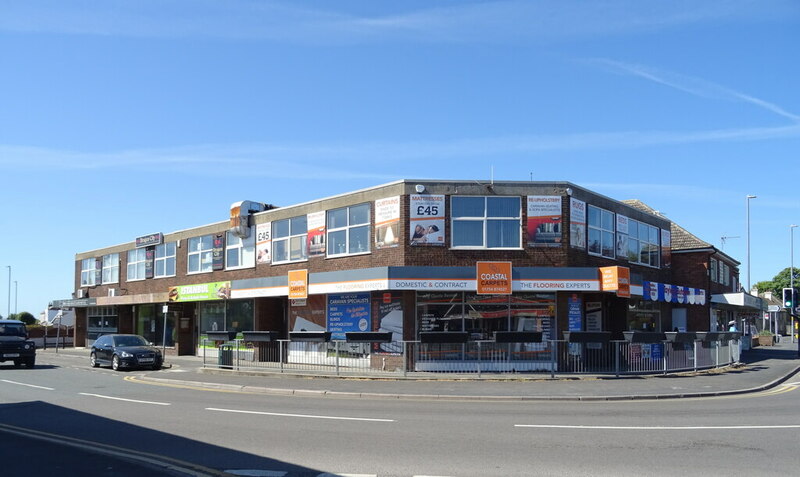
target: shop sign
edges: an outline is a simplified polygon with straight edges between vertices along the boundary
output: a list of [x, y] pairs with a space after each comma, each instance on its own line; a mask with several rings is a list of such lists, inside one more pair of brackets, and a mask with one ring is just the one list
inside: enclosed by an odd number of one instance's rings
[[432, 245], [441, 246], [445, 244], [445, 238], [444, 234], [445, 226], [445, 195], [410, 195], [409, 218], [410, 219], [409, 230], [410, 235], [409, 239], [411, 245]]
[[508, 295], [512, 293], [512, 262], [477, 262], [476, 266], [477, 294]]
[[303, 269], [301, 270], [290, 270], [288, 273], [288, 280], [289, 288], [288, 295], [289, 299], [308, 299], [308, 269]]
[[169, 302], [184, 302], [197, 301], [220, 300], [229, 299], [231, 294], [231, 281], [215, 282], [200, 284], [177, 286], [169, 288], [168, 299]]
[[527, 243], [529, 247], [560, 247], [562, 240], [562, 196], [527, 196]]
[[577, 199], [571, 198], [570, 201], [570, 244], [573, 248], [586, 249], [586, 203]]
[[345, 332], [371, 331], [371, 316], [370, 293], [355, 293], [353, 294], [334, 294], [328, 295], [327, 306], [327, 321], [326, 326], [328, 331], [332, 333], [331, 337], [334, 339], [345, 339]]
[[55, 300], [51, 302], [50, 307], [53, 308], [79, 308], [92, 306], [96, 306], [96, 298], [78, 298], [80, 299], [75, 299]]
[[617, 296], [626, 298], [630, 298], [630, 271], [629, 267], [611, 266], [609, 267], [600, 267], [601, 279], [601, 287], [602, 291], [615, 291]]
[[582, 331], [582, 298], [577, 294], [573, 294], [568, 297], [568, 325], [569, 331]]
[[155, 250], [155, 246], [148, 246], [145, 251], [145, 278], [150, 279], [154, 278], [154, 270]]
[[256, 224], [256, 264], [269, 264], [271, 261], [271, 222]]
[[135, 240], [135, 248], [141, 248], [151, 246], [159, 245], [163, 243], [163, 233], [155, 233], [147, 235], [138, 237]]
[[212, 269], [215, 271], [223, 270], [225, 266], [224, 259], [225, 234], [221, 233], [214, 235], [213, 239], [212, 252]]
[[326, 231], [326, 211], [315, 212], [307, 214], [307, 248], [309, 257], [320, 256], [324, 256], [326, 251], [326, 245], [325, 241]]
[[643, 281], [642, 290], [643, 299], [647, 301], [660, 301], [670, 303], [697, 305], [706, 305], [706, 291], [702, 289], [647, 281]]
[[400, 196], [396, 196], [383, 199], [376, 200], [374, 204], [375, 214], [375, 245], [377, 249], [396, 247], [398, 246], [401, 238], [399, 229], [400, 211]]
[[452, 280], [442, 279], [396, 279], [389, 281], [389, 289], [394, 290], [410, 290], [433, 291], [473, 291], [476, 289], [475, 280], [451, 279]]

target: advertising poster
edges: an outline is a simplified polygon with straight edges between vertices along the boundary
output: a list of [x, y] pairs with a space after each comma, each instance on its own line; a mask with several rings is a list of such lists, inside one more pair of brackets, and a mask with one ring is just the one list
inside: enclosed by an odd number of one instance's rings
[[400, 196], [376, 200], [374, 205], [375, 209], [375, 234], [376, 248], [379, 249], [397, 247], [401, 238], [399, 230], [400, 208]]
[[561, 196], [527, 196], [527, 239], [529, 247], [557, 247], [561, 245], [562, 239], [561, 227], [562, 209], [562, 200]]
[[629, 231], [629, 218], [623, 215], [617, 214], [616, 219], [616, 259], [625, 260], [629, 259], [628, 249]]
[[224, 248], [225, 244], [225, 233], [220, 233], [213, 236], [212, 257], [212, 270], [218, 271], [219, 270], [224, 270], [225, 266]]
[[403, 317], [401, 295], [386, 292], [380, 297], [373, 299], [374, 321], [374, 331], [391, 333], [392, 339], [392, 343], [375, 343], [373, 348], [375, 352], [382, 353], [398, 354], [402, 353], [402, 347], [401, 342], [403, 338]]
[[155, 246], [150, 246], [145, 249], [145, 278], [150, 279], [154, 278], [154, 270], [155, 250]]
[[444, 230], [445, 230], [445, 195], [410, 195], [410, 245], [430, 245], [443, 246], [445, 242]]
[[568, 323], [569, 331], [582, 331], [582, 300], [580, 296], [576, 294], [573, 294], [568, 297]]
[[370, 293], [355, 293], [351, 294], [331, 294], [327, 296], [327, 331], [331, 332], [331, 338], [335, 340], [344, 340], [346, 337], [345, 332], [361, 332], [370, 331], [372, 327], [371, 318], [370, 297]]
[[230, 298], [231, 286], [231, 281], [217, 282], [170, 287], [168, 294], [168, 302], [174, 302], [204, 301], [215, 300], [224, 300]]
[[308, 256], [324, 256], [326, 251], [325, 237], [326, 225], [325, 226], [326, 214], [325, 210], [318, 212], [307, 214], [307, 228]]
[[288, 298], [292, 300], [302, 300], [308, 298], [308, 269], [302, 269], [300, 270], [292, 270], [288, 271]]
[[570, 245], [575, 248], [586, 249], [586, 203], [577, 199], [571, 198], [570, 201]]
[[661, 260], [662, 268], [671, 268], [671, 234], [670, 230], [661, 229]]
[[512, 262], [484, 262], [480, 261], [476, 263], [477, 289], [477, 294], [482, 295], [512, 295]]
[[289, 331], [326, 331], [326, 297], [323, 295], [312, 295], [302, 302], [306, 303], [301, 306], [290, 306], [289, 311]]
[[257, 224], [256, 229], [256, 264], [267, 264], [271, 263], [271, 222], [267, 222], [269, 223]]

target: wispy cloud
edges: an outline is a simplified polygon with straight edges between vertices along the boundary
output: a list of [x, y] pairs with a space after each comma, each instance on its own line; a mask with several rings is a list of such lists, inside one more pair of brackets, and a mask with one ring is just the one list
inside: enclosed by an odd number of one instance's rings
[[385, 14], [364, 13], [332, 3], [326, 3], [324, 8], [306, 6], [302, 3], [261, 0], [90, 0], [77, 3], [60, 0], [28, 0], [4, 5], [0, 23], [0, 31], [143, 37], [202, 37], [283, 41], [307, 43], [355, 43], [375, 39], [433, 42], [485, 42], [556, 41], [567, 39], [649, 32], [694, 23], [737, 20], [752, 21], [765, 18], [780, 19], [800, 14], [797, 3], [790, 0], [728, 0], [723, 2], [618, 0], [595, 2], [545, 0], [533, 2], [520, 0], [461, 2], [442, 7], [414, 8], [395, 3], [384, 5]]
[[792, 113], [775, 104], [734, 90], [706, 80], [637, 64], [626, 63], [608, 59], [592, 59], [591, 63], [598, 64], [610, 70], [618, 73], [636, 76], [657, 83], [700, 97], [747, 103], [768, 111], [788, 119], [795, 123], [800, 123], [800, 115]]

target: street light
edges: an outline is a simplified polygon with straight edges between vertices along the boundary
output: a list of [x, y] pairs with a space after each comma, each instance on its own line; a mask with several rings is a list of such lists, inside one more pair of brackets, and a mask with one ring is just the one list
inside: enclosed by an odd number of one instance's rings
[[8, 268], [8, 300], [7, 319], [9, 315], [10, 317], [10, 312], [11, 306], [10, 308], [11, 300], [11, 266], [7, 264], [6, 268]]
[[15, 299], [14, 301], [15, 305], [14, 310], [15, 310], [15, 314], [18, 314], [18, 282], [16, 279], [14, 282], [14, 295]]
[[[794, 282], [793, 259], [793, 232], [794, 228], [799, 227], [795, 224], [789, 225], [790, 233], [790, 287], [792, 290], [792, 296], [794, 299]], [[790, 309], [791, 322], [792, 324], [791, 331], [792, 343], [794, 340], [794, 310]], [[800, 344], [799, 346], [798, 352], [800, 355]], [[793, 301], [792, 306], [797, 306]]]
[[747, 195], [746, 198], [747, 224], [746, 223], [747, 233], [747, 249], [746, 253], [747, 261], [747, 288], [746, 292], [749, 294], [751, 290], [751, 285], [750, 278], [751, 274], [750, 255], [750, 200], [758, 197], [754, 195]]

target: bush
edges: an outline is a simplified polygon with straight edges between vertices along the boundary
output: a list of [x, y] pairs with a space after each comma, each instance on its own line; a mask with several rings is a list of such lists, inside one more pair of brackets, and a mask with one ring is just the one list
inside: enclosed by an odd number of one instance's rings
[[761, 330], [758, 334], [758, 336], [774, 336], [774, 333], [768, 330]]

